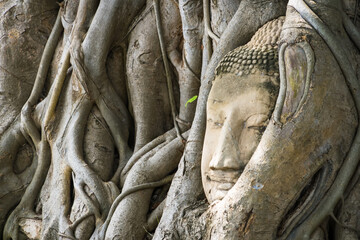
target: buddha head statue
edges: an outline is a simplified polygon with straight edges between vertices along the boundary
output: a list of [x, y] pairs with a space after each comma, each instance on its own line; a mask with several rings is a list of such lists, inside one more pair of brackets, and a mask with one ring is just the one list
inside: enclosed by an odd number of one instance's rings
[[284, 18], [282, 17], [265, 24], [253, 37], [249, 43], [230, 52], [222, 59], [216, 70], [216, 76], [207, 101], [207, 119], [201, 167], [202, 182], [207, 199], [211, 203], [217, 200], [221, 200], [236, 182], [256, 149], [271, 117], [278, 94], [279, 86], [278, 56], [277, 51], [278, 40]]

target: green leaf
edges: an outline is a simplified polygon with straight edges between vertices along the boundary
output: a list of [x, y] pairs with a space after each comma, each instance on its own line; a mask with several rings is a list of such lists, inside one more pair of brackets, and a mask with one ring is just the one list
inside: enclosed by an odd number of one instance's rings
[[191, 103], [196, 100], [198, 96], [196, 95], [194, 96], [187, 101], [185, 105], [186, 108], [187, 106], [188, 105], [186, 104]]

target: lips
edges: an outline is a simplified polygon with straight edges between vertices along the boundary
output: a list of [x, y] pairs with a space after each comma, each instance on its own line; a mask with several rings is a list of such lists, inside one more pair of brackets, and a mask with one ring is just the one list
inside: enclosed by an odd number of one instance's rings
[[207, 177], [215, 184], [217, 189], [220, 190], [227, 191], [231, 189], [239, 178], [240, 174], [239, 172], [231, 171], [232, 172], [217, 170], [211, 170], [207, 173]]

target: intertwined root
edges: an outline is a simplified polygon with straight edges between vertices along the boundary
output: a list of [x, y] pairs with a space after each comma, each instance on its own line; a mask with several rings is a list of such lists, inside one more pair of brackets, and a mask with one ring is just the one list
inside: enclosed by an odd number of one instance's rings
[[[13, 125], [14, 133], [2, 138], [1, 148], [5, 148], [10, 140], [19, 145], [26, 140], [33, 147], [35, 158], [30, 168], [36, 171], [20, 202], [8, 217], [4, 231], [4, 239], [19, 239], [30, 221], [36, 226], [42, 225], [41, 237], [48, 239], [64, 238], [75, 239], [80, 237], [98, 239], [115, 236], [120, 228], [132, 233], [140, 229], [139, 236], [145, 234], [144, 225], [153, 226], [154, 220], [145, 219], [153, 188], [169, 183], [183, 153], [186, 133], [180, 132], [190, 127], [194, 113], [185, 108], [182, 103], [197, 94], [200, 81], [201, 64], [204, 69], [202, 78], [203, 84], [202, 92], [198, 99], [199, 111], [181, 166], [182, 174], [177, 180], [180, 186], [186, 177], [198, 182], [199, 159], [201, 154], [206, 101], [217, 63], [228, 51], [247, 41], [248, 37], [238, 36], [237, 30], [248, 33], [257, 30], [242, 24], [245, 19], [239, 20], [246, 12], [240, 10], [230, 25], [232, 29], [226, 31], [220, 39], [210, 28], [209, 1], [204, 0], [205, 17], [204, 61], [201, 63], [201, 39], [198, 21], [193, 21], [186, 12], [187, 2], [179, 1], [184, 42], [180, 44], [179, 32], [166, 36], [176, 43], [168, 51], [161, 23], [161, 9], [157, 0], [155, 6], [146, 8], [132, 24], [131, 20], [141, 11], [145, 1], [121, 0], [81, 0], [73, 23], [62, 18], [65, 27], [62, 56], [58, 73], [46, 98], [39, 103], [52, 57], [62, 31], [61, 14], [67, 14], [63, 4], [43, 55], [32, 92], [22, 111], [17, 123]], [[122, 46], [126, 54], [125, 38], [134, 38], [129, 40], [135, 47], [137, 39], [131, 33], [148, 16], [153, 17], [153, 33], [160, 41], [157, 69], [166, 72], [167, 87], [166, 100], [170, 102], [169, 113], [165, 122], [174, 125], [174, 129], [147, 144], [149, 138], [136, 145], [134, 154], [129, 146], [131, 133], [134, 129], [132, 115], [136, 115], [136, 109], [129, 109], [128, 104], [143, 104], [141, 97], [127, 103], [128, 96], [120, 96], [107, 66], [107, 59], [112, 49]], [[104, 175], [114, 175], [104, 178], [96, 164], [90, 164], [83, 147], [86, 131], [92, 131], [87, 124], [93, 108], [99, 109], [104, 130], [109, 132], [112, 138], [109, 144], [114, 144], [119, 158], [113, 159], [106, 162], [106, 166], [117, 168]], [[359, 132], [332, 188], [315, 213], [296, 230], [299, 237], [308, 237], [327, 215], [331, 215], [357, 164], [360, 137]], [[347, 79], [359, 113], [360, 101], [356, 76], [338, 42], [308, 9], [298, 1], [290, 1], [290, 5], [296, 8], [320, 33], [333, 51]], [[304, 93], [295, 112], [299, 112], [308, 96], [310, 79], [313, 69], [313, 56], [307, 42], [295, 43], [305, 52], [308, 66]], [[180, 115], [176, 110], [170, 68], [167, 56], [178, 72], [180, 95]], [[204, 196], [201, 187], [195, 190], [193, 186], [184, 184], [188, 189], [188, 199], [180, 200], [193, 202]], [[344, 16], [345, 27], [359, 48], [360, 35]], [[275, 121], [281, 123], [281, 109], [286, 95], [282, 91], [274, 116]], [[131, 56], [131, 61], [123, 60], [123, 64], [129, 65], [137, 61], [144, 65], [149, 63], [140, 59], [148, 54], [143, 47], [141, 56]], [[209, 63], [212, 52], [208, 35], [219, 45]], [[157, 136], [149, 126], [145, 126], [142, 135]], [[151, 116], [135, 118], [135, 128], [143, 127], [140, 123]], [[202, 6], [196, 1], [194, 9], [200, 9], [197, 16], [201, 23]], [[133, 90], [130, 95], [141, 94], [148, 86], [142, 86], [141, 90]], [[174, 201], [174, 209], [181, 209], [184, 202]], [[163, 212], [160, 207], [154, 212], [155, 219]], [[280, 56], [288, 48], [285, 44], [280, 47]], [[34, 208], [42, 205], [42, 217]], [[245, 222], [250, 222], [252, 214], [251, 209]], [[140, 212], [144, 212], [141, 217], [129, 219]], [[131, 77], [136, 80], [138, 71], [133, 71]], [[141, 88], [134, 81], [130, 88]], [[173, 189], [171, 201], [178, 197]], [[11, 146], [11, 153], [20, 148]], [[270, 18], [278, 17], [279, 13], [273, 13]], [[123, 79], [123, 90], [128, 87]], [[161, 134], [170, 128], [160, 129]], [[57, 192], [53, 197], [47, 192]], [[284, 67], [284, 63], [280, 61], [280, 69]], [[151, 16], [150, 11], [154, 11], [155, 16]], [[152, 103], [160, 99], [151, 99]], [[197, 171], [193, 176], [191, 170]], [[180, 26], [179, 22], [173, 26]]]
[[[343, 163], [335, 180], [326, 196], [322, 200], [316, 209], [306, 221], [296, 230], [297, 234], [295, 239], [310, 239], [311, 235], [315, 228], [321, 224], [327, 216], [332, 215], [336, 205], [342, 197], [359, 163], [360, 147], [360, 135], [359, 126], [358, 124], [357, 132], [350, 149]], [[360, 97], [359, 92], [360, 86], [355, 72], [342, 44], [338, 39], [338, 38], [310, 8], [304, 1], [294, 1], [290, 0], [289, 5], [295, 8], [300, 14], [318, 33], [324, 40], [334, 55], [345, 77], [346, 82], [352, 95], [357, 111], [359, 121], [360, 118]], [[357, 40], [354, 34], [350, 34], [350, 36]]]
[[[33, 211], [36, 204], [42, 208], [42, 223], [41, 238], [57, 238], [61, 237], [73, 239], [82, 235], [80, 226], [86, 221], [92, 226], [96, 233], [102, 227], [105, 220], [110, 221], [112, 216], [107, 216], [115, 198], [121, 194], [118, 185], [121, 173], [132, 153], [128, 145], [129, 132], [131, 128], [131, 118], [126, 105], [115, 90], [108, 76], [108, 72], [104, 63], [118, 32], [113, 23], [117, 21], [124, 22], [117, 18], [120, 5], [131, 6], [131, 16], [124, 16], [127, 26], [143, 5], [145, 1], [130, 1], [126, 4], [119, 1], [103, 1], [99, 4], [95, 1], [80, 1], [78, 10], [74, 22], [67, 22], [62, 18], [65, 27], [62, 54], [59, 68], [48, 95], [41, 104], [43, 111], [37, 111], [37, 116], [32, 116], [43, 90], [49, 66], [62, 31], [61, 17], [67, 4], [62, 4], [56, 23], [45, 50], [32, 93], [22, 110], [21, 121], [21, 130], [27, 140], [34, 148], [38, 160], [36, 172], [20, 203], [8, 218], [4, 233], [4, 239], [19, 239], [19, 231], [24, 231], [18, 227], [25, 227], [21, 219], [30, 218], [40, 219]], [[89, 130], [87, 125], [89, 117], [94, 106], [98, 108], [106, 126], [113, 138], [119, 157], [115, 174], [110, 181], [101, 178], [97, 172], [92, 168], [97, 166], [88, 163], [83, 148], [85, 132]], [[169, 133], [159, 143], [155, 142], [138, 151], [146, 154], [153, 149], [180, 154], [183, 144], [178, 138], [176, 148], [166, 146], [176, 137]], [[129, 194], [145, 189], [159, 186], [171, 181], [167, 180], [144, 184], [139, 187], [130, 188], [117, 202]], [[146, 159], [139, 153], [126, 168], [130, 175], [132, 167], [138, 160], [142, 162], [151, 157], [153, 162], [160, 163], [164, 156], [158, 154], [154, 157], [149, 155]], [[86, 210], [70, 221], [69, 217], [75, 200]], [[179, 158], [175, 156], [175, 163], [170, 164], [164, 174], [169, 174], [176, 168]], [[126, 25], [122, 32], [128, 34]], [[116, 209], [117, 205], [113, 205], [112, 212]], [[97, 29], [99, 25], [108, 27]], [[99, 41], [99, 35], [105, 41]], [[123, 180], [127, 174], [123, 173]], [[39, 199], [41, 203], [34, 203]], [[53, 191], [57, 194], [48, 194]]]

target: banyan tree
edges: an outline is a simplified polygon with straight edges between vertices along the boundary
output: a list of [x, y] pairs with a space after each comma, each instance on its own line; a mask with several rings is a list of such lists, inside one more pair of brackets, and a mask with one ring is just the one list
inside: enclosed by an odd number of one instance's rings
[[357, 0], [78, 0], [2, 0], [0, 6], [0, 232], [3, 240], [32, 239], [232, 239], [312, 239], [327, 240], [358, 239], [360, 228], [360, 186], [359, 182], [360, 136], [359, 128], [360, 100], [360, 6]]

